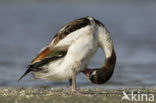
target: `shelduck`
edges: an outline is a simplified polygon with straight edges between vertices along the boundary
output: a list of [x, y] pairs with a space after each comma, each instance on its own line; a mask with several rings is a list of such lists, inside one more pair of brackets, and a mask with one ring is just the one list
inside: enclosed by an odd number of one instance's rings
[[[68, 23], [61, 28], [56, 34], [53, 38], [51, 42], [40, 51], [27, 67], [28, 68], [24, 74], [20, 77], [18, 81], [22, 79], [25, 75], [31, 72], [34, 78], [38, 78], [47, 81], [60, 81], [69, 80], [69, 81], [71, 88], [71, 94], [77, 92], [76, 89], [76, 75], [80, 73], [81, 72], [85, 74], [91, 81], [92, 82], [96, 84], [102, 84], [109, 80], [113, 73], [116, 62], [116, 56], [112, 40], [110, 34], [104, 25], [99, 21], [93, 18], [93, 17], [88, 16], [82, 18], [76, 19]], [[101, 68], [97, 69], [93, 69], [87, 68], [88, 65], [92, 57], [96, 52], [98, 48], [102, 49], [105, 55], [105, 60], [104, 64]]]

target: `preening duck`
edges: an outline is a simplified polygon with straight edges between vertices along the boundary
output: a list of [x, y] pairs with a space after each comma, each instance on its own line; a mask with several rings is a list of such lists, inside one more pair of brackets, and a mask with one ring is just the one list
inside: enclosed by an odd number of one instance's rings
[[[75, 92], [76, 92], [76, 75], [81, 72], [83, 72], [92, 82], [97, 84], [101, 84], [105, 82], [111, 77], [114, 70], [115, 65], [116, 61], [116, 57], [112, 40], [109, 33], [105, 27], [101, 22], [97, 20], [92, 17], [88, 16], [89, 17], [80, 18], [72, 21], [63, 26], [56, 34], [48, 45], [40, 51], [27, 67], [28, 68], [26, 71], [19, 79], [20, 80], [27, 74], [30, 72], [32, 73], [34, 78], [39, 78], [43, 80], [50, 81], [58, 81], [69, 80], [71, 87], [71, 94]], [[97, 50], [99, 46], [104, 52], [106, 58], [105, 59], [104, 66], [100, 69], [91, 69], [87, 68], [89, 62], [92, 57], [96, 52]]]

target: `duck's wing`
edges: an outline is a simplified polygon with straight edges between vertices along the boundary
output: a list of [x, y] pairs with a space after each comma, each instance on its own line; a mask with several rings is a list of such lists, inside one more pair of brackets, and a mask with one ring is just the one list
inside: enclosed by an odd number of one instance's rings
[[[86, 26], [91, 24], [90, 21], [89, 17], [86, 17], [82, 18], [76, 19], [68, 23], [62, 27], [63, 28], [59, 30], [53, 38], [49, 45], [42, 49], [32, 61], [31, 64], [33, 64], [43, 59], [53, 52], [54, 51], [68, 51], [69, 46], [72, 45], [73, 41], [75, 40], [82, 35], [85, 35], [83, 34], [87, 32], [85, 31], [90, 31], [86, 28], [85, 30], [84, 27], [86, 27]], [[75, 32], [81, 29], [84, 29], [78, 32]]]
[[88, 17], [85, 17], [83, 18], [76, 19], [63, 26], [62, 29], [59, 30], [53, 38], [49, 45], [42, 49], [37, 55], [31, 62], [31, 64], [33, 64], [40, 61], [49, 55], [53, 53], [53, 51], [67, 51], [69, 47], [75, 39], [76, 40], [80, 35], [84, 35], [82, 31], [89, 31], [85, 29], [83, 30], [80, 31], [82, 32], [74, 32], [90, 24], [90, 19], [89, 21]]
[[[18, 80], [19, 81], [30, 72], [33, 71], [38, 71], [42, 69], [40, 67], [44, 65], [49, 63], [50, 62], [57, 60], [60, 58], [64, 57], [65, 56], [67, 52], [65, 51], [54, 51], [50, 53], [44, 58], [43, 59], [43, 55], [45, 56], [45, 54], [42, 54], [39, 53], [37, 57], [35, 58], [41, 58], [42, 56], [42, 60], [34, 62], [36, 61], [34, 61], [35, 59], [33, 60], [32, 63], [27, 66], [27, 68], [28, 68], [25, 72]], [[45, 52], [40, 52], [42, 53], [43, 53]], [[35, 60], [39, 60], [37, 59]]]
[[50, 44], [49, 45], [50, 49], [51, 47], [51, 51], [52, 49], [59, 50], [67, 50], [70, 45], [76, 40], [83, 35], [85, 35], [87, 31], [88, 32], [90, 31], [88, 26], [91, 24], [90, 19], [87, 17], [82, 18], [76, 19], [66, 24], [62, 27], [63, 28], [59, 30], [53, 38]]
[[66, 24], [62, 27], [63, 28], [59, 30], [53, 38], [53, 40], [52, 40], [54, 44], [54, 45], [58, 43], [59, 41], [63, 39], [67, 36], [73, 32], [82, 28], [90, 24], [90, 20], [86, 17], [82, 18], [76, 19]]
[[29, 68], [37, 68], [42, 66], [48, 63], [56, 60], [65, 56], [67, 52], [68, 51], [54, 51], [51, 53], [46, 57], [40, 61], [38, 62], [32, 63], [34, 64], [30, 64], [26, 67]]

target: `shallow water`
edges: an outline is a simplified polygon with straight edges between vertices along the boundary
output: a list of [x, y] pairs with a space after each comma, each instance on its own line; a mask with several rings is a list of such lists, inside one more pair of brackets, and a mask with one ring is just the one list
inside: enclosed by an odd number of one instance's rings
[[[156, 12], [155, 14], [156, 6], [156, 2], [121, 2], [111, 3], [107, 2], [97, 3], [57, 3], [33, 3], [9, 4], [11, 3], [0, 4], [0, 69], [0, 86], [42, 86], [63, 87], [67, 87], [68, 82], [52, 82], [48, 83], [38, 80], [33, 82], [30, 75], [26, 77], [20, 82], [18, 84], [17, 80], [22, 74], [25, 70], [27, 65], [40, 49], [46, 45], [52, 38], [55, 34], [62, 26], [64, 24], [76, 18], [90, 15], [96, 18], [104, 23], [110, 32], [114, 41], [115, 48], [117, 55], [117, 63], [115, 71], [113, 76], [109, 82], [103, 85], [94, 85], [90, 83], [86, 77], [82, 74], [78, 75], [77, 82], [80, 87], [89, 87], [112, 88], [135, 87], [147, 87], [145, 88], [155, 87], [156, 83], [155, 79], [156, 77], [155, 72], [156, 74], [156, 45], [156, 29], [155, 31], [156, 23]], [[103, 52], [99, 50], [93, 58], [90, 63], [89, 67], [100, 67], [104, 61], [104, 57]]]

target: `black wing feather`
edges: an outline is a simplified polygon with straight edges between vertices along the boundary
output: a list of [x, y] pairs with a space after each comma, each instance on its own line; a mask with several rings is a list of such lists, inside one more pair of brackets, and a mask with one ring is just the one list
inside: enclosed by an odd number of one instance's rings
[[62, 52], [62, 54], [60, 55], [55, 56], [51, 57], [48, 57], [40, 61], [33, 64], [28, 65], [27, 67], [28, 69], [26, 71], [18, 80], [19, 81], [30, 72], [33, 71], [38, 71], [42, 69], [43, 68], [39, 68], [42, 66], [51, 62], [59, 59], [65, 56], [67, 52]]

